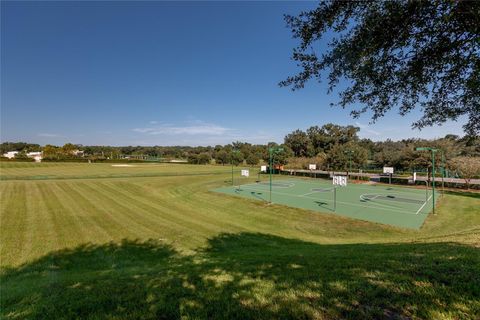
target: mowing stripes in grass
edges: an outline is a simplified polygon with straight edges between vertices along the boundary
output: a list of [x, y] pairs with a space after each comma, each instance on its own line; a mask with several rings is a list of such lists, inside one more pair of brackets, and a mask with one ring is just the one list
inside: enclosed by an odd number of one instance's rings
[[[116, 188], [113, 188], [104, 183], [101, 183], [103, 189], [111, 194], [117, 194], [121, 195], [121, 201], [125, 201], [125, 205], [130, 204], [135, 211], [142, 214], [138, 216], [138, 219], [142, 219], [142, 217], [148, 217], [154, 223], [160, 220], [164, 220], [164, 226], [175, 226], [177, 230], [180, 229], [183, 231], [179, 234], [177, 232], [177, 236], [188, 237], [198, 236], [209, 231], [194, 219], [189, 219], [184, 217], [185, 213], [180, 210], [176, 212], [176, 208], [168, 208], [168, 202], [163, 201], [151, 202], [144, 199], [145, 195], [135, 195], [135, 192], [126, 192]], [[157, 228], [160, 236], [164, 238], [167, 234], [171, 236], [171, 232], [165, 232], [164, 228]]]
[[[27, 166], [15, 173], [26, 177], [45, 174], [62, 176], [63, 180], [18, 180], [0, 181], [0, 254], [1, 272], [0, 319], [39, 319], [100, 318], [143, 319], [175, 318], [196, 319], [276, 319], [396, 318], [475, 319], [480, 312], [479, 272], [480, 268], [480, 195], [465, 193], [447, 194], [439, 201], [437, 216], [430, 215], [420, 230], [400, 229], [339, 216], [224, 195], [208, 191], [223, 186], [230, 177], [230, 172], [220, 175], [160, 176], [178, 170], [179, 166], [138, 167], [136, 174], [153, 174], [149, 177], [86, 179], [66, 179], [70, 176], [81, 177], [115, 174], [111, 167], [57, 164], [35, 168]], [[191, 174], [212, 168], [199, 166], [181, 166]], [[407, 199], [409, 193], [392, 190]], [[308, 183], [303, 194], [313, 189]], [[359, 188], [358, 194], [368, 193]], [[255, 177], [244, 182], [255, 182]]]
[[77, 214], [77, 220], [81, 223], [84, 234], [82, 237], [88, 242], [103, 243], [115, 238], [111, 231], [115, 227], [110, 224], [105, 224], [100, 214], [93, 214], [96, 210], [95, 206], [79, 191], [75, 188], [76, 184], [68, 182], [69, 183], [57, 183], [55, 184], [59, 191], [65, 199], [64, 201], [69, 204], [66, 209], [73, 214]]

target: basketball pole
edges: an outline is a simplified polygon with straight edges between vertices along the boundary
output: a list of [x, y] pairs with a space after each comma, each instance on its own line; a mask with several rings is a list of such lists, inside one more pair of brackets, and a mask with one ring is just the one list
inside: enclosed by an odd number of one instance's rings
[[271, 205], [272, 201], [272, 151], [273, 151], [271, 147], [269, 150], [269, 181], [270, 179], [269, 188], [269, 202]]
[[234, 158], [234, 154], [238, 153], [239, 151], [240, 150], [234, 149], [232, 150], [231, 159], [231, 170], [232, 182], [232, 186], [234, 186], [234, 168], [233, 164]]
[[334, 212], [336, 212], [336, 185], [334, 185]]
[[272, 202], [272, 176], [273, 160], [274, 151], [275, 153], [282, 152], [283, 150], [283, 148], [279, 147], [276, 148], [272, 147], [268, 149], [269, 153], [269, 170], [270, 184], [269, 182], [270, 188], [269, 187], [270, 192], [269, 199], [270, 199], [269, 203], [271, 204]]
[[436, 149], [432, 149], [432, 167], [433, 171], [432, 176], [432, 191], [433, 213], [435, 216], [435, 173], [436, 175], [435, 166], [435, 152], [437, 151]]
[[233, 161], [233, 152], [232, 150], [231, 159], [231, 174], [232, 186], [234, 186], [234, 176]]
[[445, 192], [444, 187], [445, 170], [445, 159], [444, 152], [445, 151], [441, 150], [442, 156], [442, 197], [443, 197]]
[[[432, 156], [432, 211], [435, 216], [435, 172], [436, 174], [435, 167], [435, 154], [439, 149], [428, 147], [418, 147], [414, 150], [419, 151], [430, 151]], [[428, 180], [428, 176], [427, 174], [427, 178]]]

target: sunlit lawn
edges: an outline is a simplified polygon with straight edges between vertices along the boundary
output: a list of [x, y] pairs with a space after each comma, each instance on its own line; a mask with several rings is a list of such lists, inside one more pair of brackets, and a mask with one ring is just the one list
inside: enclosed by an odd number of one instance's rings
[[480, 195], [470, 193], [448, 194], [439, 202], [438, 214], [429, 216], [420, 231], [406, 230], [340, 217], [227, 196], [208, 191], [226, 183], [230, 176], [229, 167], [176, 165], [139, 165], [135, 167], [112, 167], [108, 164], [54, 164], [48, 165], [22, 164], [15, 168], [11, 163], [2, 168], [0, 185], [1, 205], [1, 317], [8, 319], [84, 319], [235, 318], [240, 319], [303, 318], [326, 319], [349, 318], [371, 318], [478, 319], [480, 311]]

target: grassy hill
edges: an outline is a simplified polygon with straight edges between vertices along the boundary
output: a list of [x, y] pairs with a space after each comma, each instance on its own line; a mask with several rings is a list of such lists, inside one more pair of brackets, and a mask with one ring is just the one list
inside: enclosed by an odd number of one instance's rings
[[109, 164], [56, 164], [3, 163], [0, 178], [1, 212], [0, 252], [1, 264], [1, 317], [7, 319], [38, 319], [55, 318], [110, 319], [233, 318], [242, 319], [301, 318], [324, 319], [350, 318], [421, 319], [477, 319], [480, 315], [480, 195], [472, 193], [449, 193], [440, 200], [437, 215], [430, 215], [420, 231], [401, 229], [324, 214], [227, 196], [208, 191], [226, 183], [231, 174], [230, 167], [177, 165], [136, 165], [132, 167], [113, 167]]

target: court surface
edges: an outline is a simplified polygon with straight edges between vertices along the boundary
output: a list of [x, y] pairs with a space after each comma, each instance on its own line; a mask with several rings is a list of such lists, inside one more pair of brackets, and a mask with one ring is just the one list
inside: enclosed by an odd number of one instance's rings
[[[406, 228], [420, 229], [428, 214], [432, 209], [432, 190], [420, 189], [398, 186], [358, 184], [349, 183], [346, 187], [336, 187], [336, 207], [334, 211], [334, 192], [331, 180], [315, 179], [275, 179], [272, 184], [272, 203], [327, 213], [337, 214], [342, 216]], [[252, 182], [216, 189], [212, 191], [268, 202], [270, 198], [270, 188], [268, 180], [259, 182]]]

